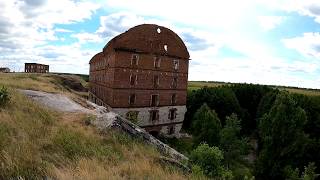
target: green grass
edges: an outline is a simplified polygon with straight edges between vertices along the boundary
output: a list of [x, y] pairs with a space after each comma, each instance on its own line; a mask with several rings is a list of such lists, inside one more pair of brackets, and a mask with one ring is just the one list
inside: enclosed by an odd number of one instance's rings
[[218, 87], [223, 85], [227, 85], [231, 83], [218, 82], [214, 82], [198, 81], [188, 81], [188, 90], [196, 90], [206, 86], [207, 87]]
[[[269, 87], [277, 88], [280, 90], [285, 90], [291, 93], [303, 94], [305, 95], [316, 96], [320, 96], [320, 90], [318, 89], [297, 88], [295, 87], [277, 86], [276, 86], [271, 86]], [[229, 85], [236, 84], [238, 83], [232, 83], [218, 82], [214, 82], [196, 81], [189, 81], [188, 84], [188, 90], [197, 90], [202, 88], [203, 87], [217, 87], [225, 85]]]
[[204, 179], [204, 177], [186, 173], [169, 165], [165, 166], [159, 162], [160, 154], [154, 148], [119, 131], [112, 130], [101, 132], [86, 123], [88, 120], [92, 121], [92, 116], [84, 114], [55, 112], [40, 105], [21, 94], [15, 88], [42, 90], [61, 93], [69, 92], [58, 85], [49, 82], [55, 78], [50, 75], [43, 75], [35, 76], [31, 74], [12, 74], [4, 76], [0, 76], [0, 79], [5, 79], [5, 82], [0, 80], [0, 84], [4, 84], [9, 88], [10, 101], [0, 108], [0, 179], [7, 179], [21, 177], [25, 179], [41, 179], [46, 176], [56, 179], [170, 179]]

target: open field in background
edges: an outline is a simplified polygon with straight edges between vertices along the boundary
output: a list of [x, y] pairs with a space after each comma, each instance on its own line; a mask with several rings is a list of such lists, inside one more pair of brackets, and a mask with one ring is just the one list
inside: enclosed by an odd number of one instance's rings
[[110, 130], [106, 132], [99, 131], [86, 123], [94, 118], [90, 115], [75, 113], [64, 113], [53, 111], [38, 104], [16, 91], [16, 88], [38, 90], [57, 93], [62, 93], [73, 96], [79, 96], [62, 83], [60, 78], [56, 75], [48, 74], [33, 74], [13, 73], [11, 74], [0, 74], [0, 87], [4, 85], [8, 87], [11, 98], [10, 102], [0, 109], [0, 179], [7, 179], [20, 176], [25, 177], [25, 179], [41, 179], [46, 176], [53, 177], [59, 179], [111, 179], [206, 179], [204, 177], [186, 173], [168, 164], [160, 162], [160, 154], [152, 147], [139, 140], [133, 139], [121, 132]]
[[[271, 86], [269, 87], [277, 88], [280, 90], [285, 90], [291, 93], [296, 93], [300, 94], [316, 96], [320, 96], [320, 90], [318, 89], [314, 89], [298, 88], [294, 87], [276, 86]], [[225, 85], [229, 85], [236, 84], [236, 83], [215, 82], [196, 81], [189, 81], [188, 84], [188, 90], [196, 90], [201, 88], [205, 86], [210, 87], [217, 87]]]

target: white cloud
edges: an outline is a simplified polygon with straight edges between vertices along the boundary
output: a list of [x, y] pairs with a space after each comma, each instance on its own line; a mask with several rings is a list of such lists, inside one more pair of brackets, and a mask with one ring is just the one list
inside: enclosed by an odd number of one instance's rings
[[[94, 52], [83, 50], [79, 44], [73, 44], [66, 46], [57, 46], [48, 45], [52, 41], [61, 40], [65, 38], [58, 38], [56, 32], [71, 33], [72, 31], [64, 29], [55, 28], [55, 25], [60, 24], [68, 24], [80, 22], [91, 18], [93, 14], [100, 6], [91, 2], [67, 0], [18, 0], [8, 1], [0, 0], [0, 65], [12, 67], [11, 68], [16, 71], [23, 71], [23, 64], [28, 61], [33, 62], [38, 62], [52, 64], [51, 69], [58, 71], [59, 69], [68, 72], [87, 72], [88, 66], [88, 61], [94, 54]], [[85, 35], [79, 35], [79, 38], [86, 39]]]
[[80, 44], [84, 44], [90, 42], [95, 43], [99, 43], [104, 41], [105, 40], [98, 35], [94, 33], [76, 33], [78, 34], [73, 34], [70, 36], [78, 39]]
[[258, 19], [259, 22], [261, 27], [264, 29], [262, 30], [269, 31], [275, 28], [282, 23], [285, 19], [285, 17], [279, 16], [259, 16]]
[[254, 10], [255, 5], [254, 0], [248, 0], [236, 1], [232, 0], [216, 1], [209, 0], [195, 1], [178, 1], [164, 0], [160, 1], [150, 0], [137, 0], [133, 1], [121, 0], [110, 0], [106, 2], [106, 8], [117, 8], [125, 11], [129, 11], [135, 14], [154, 17], [155, 16], [161, 17], [165, 19], [169, 19], [174, 22], [178, 22], [196, 26], [202, 26], [219, 28], [224, 29], [229, 29], [244, 23], [244, 17], [250, 16], [250, 15]]
[[319, 58], [320, 56], [320, 33], [304, 33], [302, 37], [296, 37], [287, 39], [283, 39], [282, 41], [285, 45], [287, 48], [294, 49], [303, 55], [307, 57], [312, 57]]
[[289, 12], [295, 12], [301, 14], [299, 15], [308, 16], [314, 18], [315, 22], [320, 23], [320, 1], [318, 0], [258, 0], [259, 3], [270, 9], [274, 11], [279, 10]]

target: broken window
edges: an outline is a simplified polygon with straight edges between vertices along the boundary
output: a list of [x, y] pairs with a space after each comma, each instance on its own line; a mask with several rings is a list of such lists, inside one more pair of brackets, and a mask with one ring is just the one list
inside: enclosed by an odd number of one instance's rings
[[132, 57], [131, 61], [131, 65], [136, 66], [134, 65], [138, 65], [139, 55], [135, 54], [133, 54]]
[[159, 120], [159, 111], [157, 110], [151, 110], [149, 111], [150, 113], [150, 121], [154, 121]]
[[179, 66], [179, 60], [173, 60], [173, 68], [174, 70], [178, 70]]
[[171, 99], [171, 105], [175, 105], [176, 103], [176, 94], [172, 94]]
[[154, 67], [156, 68], [160, 68], [160, 65], [161, 61], [160, 57], [155, 57], [154, 60]]
[[176, 118], [176, 113], [177, 109], [175, 107], [174, 109], [170, 109], [169, 112], [168, 119], [173, 120]]
[[177, 88], [177, 84], [178, 78], [176, 77], [174, 77], [172, 83], [172, 88]]
[[134, 94], [130, 94], [129, 99], [129, 105], [131, 105], [135, 104], [136, 95]]
[[151, 106], [158, 106], [159, 102], [159, 95], [151, 95], [151, 104], [150, 102]]
[[130, 85], [133, 86], [136, 84], [137, 84], [137, 75], [135, 74], [131, 74], [130, 77]]
[[154, 88], [158, 88], [159, 86], [159, 76], [158, 75], [154, 75], [153, 80], [153, 84]]

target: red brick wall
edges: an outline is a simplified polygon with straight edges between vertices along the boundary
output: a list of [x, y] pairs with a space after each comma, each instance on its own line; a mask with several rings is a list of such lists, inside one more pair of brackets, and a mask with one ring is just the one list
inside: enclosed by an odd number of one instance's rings
[[49, 72], [49, 67], [48, 65], [33, 63], [26, 63], [25, 66], [25, 72], [28, 73], [45, 73]]
[[[178, 70], [174, 70], [173, 66], [173, 62], [176, 58], [161, 56], [161, 61], [159, 69], [154, 67], [154, 55], [148, 54], [139, 54], [138, 66], [132, 66], [131, 63], [132, 54], [136, 54], [131, 52], [115, 51], [115, 55], [103, 56], [98, 56], [91, 62], [90, 81], [90, 91], [105, 102], [112, 107], [129, 107], [129, 94], [136, 94], [136, 99], [135, 104], [130, 106], [131, 107], [146, 107], [150, 106], [151, 96], [153, 94], [159, 94], [159, 106], [171, 106], [171, 95], [175, 92], [177, 95], [176, 105], [186, 105], [186, 97], [188, 64], [188, 60], [183, 59], [179, 59], [179, 66]], [[130, 85], [130, 75], [137, 75], [137, 84], [133, 85]], [[159, 76], [159, 86], [155, 88], [153, 79], [155, 74]], [[175, 76], [177, 79], [177, 87], [173, 87], [173, 80]]]
[[[120, 89], [118, 89], [113, 91], [113, 105], [112, 103], [111, 107], [150, 107], [151, 95], [156, 94], [160, 95], [159, 96], [159, 105], [157, 106], [171, 106], [171, 96], [173, 93], [177, 93], [176, 102], [174, 105], [185, 105], [186, 103], [186, 95], [187, 95], [186, 91], [180, 91], [174, 90], [176, 91], [160, 90], [137, 90], [131, 89], [133, 90]], [[129, 105], [129, 97], [133, 92], [136, 96], [136, 100], [135, 104], [131, 105]]]
[[[122, 67], [126, 68], [143, 69], [154, 70], [171, 72], [184, 73], [188, 73], [188, 65], [189, 61], [185, 59], [180, 59], [171, 57], [163, 56], [158, 56], [150, 54], [139, 54], [138, 53], [139, 57], [138, 66], [132, 66], [131, 63], [131, 59], [133, 54], [137, 54], [137, 53], [128, 52], [124, 51], [117, 51], [116, 56], [116, 60], [115, 67]], [[161, 59], [160, 68], [155, 68], [154, 65], [154, 59], [155, 57], [159, 57]], [[179, 68], [177, 71], [173, 69], [173, 61], [174, 59], [179, 60]]]

